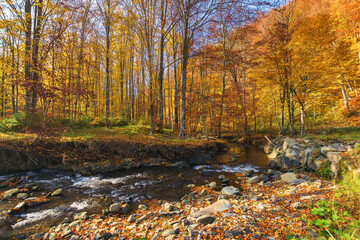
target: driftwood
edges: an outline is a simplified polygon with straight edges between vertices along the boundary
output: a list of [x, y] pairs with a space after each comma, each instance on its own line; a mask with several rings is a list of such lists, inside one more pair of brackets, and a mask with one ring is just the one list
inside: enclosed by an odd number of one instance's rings
[[265, 139], [271, 144], [275, 147], [276, 145], [265, 135], [264, 134]]

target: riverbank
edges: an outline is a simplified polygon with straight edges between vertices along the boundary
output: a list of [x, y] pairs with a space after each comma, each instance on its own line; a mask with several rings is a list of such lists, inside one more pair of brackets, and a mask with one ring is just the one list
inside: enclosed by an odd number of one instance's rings
[[36, 170], [45, 169], [52, 169], [69, 170], [89, 174], [100, 172], [106, 172], [139, 167], [166, 166], [170, 166], [174, 164], [180, 166], [189, 166], [195, 164], [203, 164], [213, 161], [214, 157], [227, 147], [224, 141], [213, 139], [190, 139], [185, 141], [181, 141], [176, 139], [167, 139], [142, 135], [133, 136], [129, 135], [123, 135], [114, 137], [91, 139], [77, 139], [79, 140], [56, 138], [34, 139], [16, 139], [0, 141], [0, 171], [2, 174], [11, 172]]

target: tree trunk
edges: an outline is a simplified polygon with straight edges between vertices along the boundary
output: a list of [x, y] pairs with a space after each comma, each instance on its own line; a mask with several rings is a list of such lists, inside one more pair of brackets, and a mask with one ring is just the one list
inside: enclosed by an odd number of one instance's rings
[[31, 56], [32, 34], [32, 26], [31, 5], [31, 0], [26, 0], [25, 3], [25, 57], [24, 55], [25, 66], [24, 70], [25, 76], [25, 83], [27, 84], [26, 89], [26, 94], [25, 98], [26, 104], [26, 112], [29, 113], [33, 111], [32, 104], [33, 91], [31, 85]]
[[105, 122], [107, 127], [111, 126], [110, 125], [109, 119], [110, 109], [110, 29], [110, 23], [107, 23], [106, 30], [106, 64], [105, 69], [106, 67], [106, 77], [105, 96]]
[[304, 103], [300, 103], [300, 109], [301, 113], [300, 115], [301, 131], [301, 135], [305, 135], [305, 107]]
[[181, 139], [185, 139], [185, 118], [186, 98], [186, 88], [187, 72], [187, 68], [189, 53], [189, 47], [188, 24], [189, 26], [188, 20], [189, 20], [187, 16], [185, 16], [185, 28], [183, 41], [182, 62], [182, 78], [181, 99], [181, 105], [180, 128], [179, 135]]

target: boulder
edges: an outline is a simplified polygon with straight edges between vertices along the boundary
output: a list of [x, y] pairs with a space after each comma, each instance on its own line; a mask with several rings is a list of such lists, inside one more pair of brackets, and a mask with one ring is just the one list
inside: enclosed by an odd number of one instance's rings
[[289, 173], [291, 172], [283, 174], [281, 176], [281, 180], [287, 183], [290, 183], [296, 180], [297, 180], [296, 175], [293, 173]]
[[225, 210], [230, 209], [232, 205], [231, 205], [230, 201], [229, 201], [225, 199], [220, 199], [222, 200], [219, 200], [213, 204], [194, 213], [190, 215], [191, 220], [192, 219], [196, 219], [201, 216], [205, 215], [216, 214], [217, 212], [221, 212]]
[[299, 148], [299, 145], [295, 139], [291, 138], [285, 138], [282, 148], [283, 151], [285, 151], [289, 148]]
[[269, 165], [270, 168], [277, 169], [287, 169], [290, 167], [286, 164], [285, 159], [283, 156], [279, 156], [274, 159], [270, 160]]
[[321, 150], [322, 154], [327, 155], [328, 152], [345, 152], [348, 150], [343, 146], [338, 144], [334, 144], [332, 145], [326, 146], [321, 148]]
[[342, 157], [340, 153], [338, 152], [328, 152], [327, 151], [326, 156], [331, 162], [335, 162], [339, 163], [342, 159]]
[[165, 230], [161, 233], [162, 238], [163, 237], [167, 237], [171, 235], [175, 235], [175, 231], [172, 229], [167, 229]]
[[202, 215], [204, 216], [199, 216], [201, 217], [197, 218], [196, 222], [199, 224], [205, 225], [212, 224], [214, 221], [215, 223], [216, 218], [214, 216], [208, 215]]
[[112, 213], [116, 213], [120, 211], [120, 207], [119, 203], [114, 203], [116, 204], [112, 204], [109, 209], [110, 212]]
[[323, 163], [329, 161], [328, 159], [322, 156], [320, 156], [316, 159], [309, 158], [311, 159], [308, 162], [308, 166], [311, 170], [318, 171]]
[[240, 193], [239, 189], [232, 186], [227, 186], [229, 187], [224, 187], [221, 191], [222, 194], [226, 194], [231, 196], [234, 195], [238, 194]]
[[83, 212], [75, 214], [74, 219], [74, 221], [81, 220], [86, 220], [87, 218], [87, 212]]
[[281, 152], [276, 149], [274, 149], [272, 153], [267, 156], [270, 160], [272, 160], [276, 158], [277, 158], [277, 157], [280, 153]]
[[248, 180], [247, 182], [251, 184], [252, 184], [260, 182], [260, 177], [259, 176], [255, 176], [249, 179]]

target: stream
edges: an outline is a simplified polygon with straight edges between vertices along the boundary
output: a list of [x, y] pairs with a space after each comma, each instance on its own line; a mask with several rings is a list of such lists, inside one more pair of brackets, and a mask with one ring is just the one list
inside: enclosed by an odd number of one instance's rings
[[[29, 197], [43, 196], [59, 188], [64, 188], [63, 196], [51, 198], [49, 202], [32, 208], [28, 208], [25, 212], [11, 217], [14, 232], [25, 237], [36, 232], [46, 231], [52, 226], [59, 224], [63, 219], [77, 213], [86, 211], [89, 215], [101, 212], [115, 202], [127, 202], [135, 209], [139, 202], [146, 199], [156, 199], [168, 201], [177, 201], [190, 191], [189, 184], [202, 185], [212, 181], [217, 182], [221, 191], [221, 183], [217, 176], [223, 174], [230, 180], [229, 185], [241, 188], [236, 182], [236, 174], [248, 170], [253, 170], [260, 173], [265, 170], [268, 163], [267, 157], [261, 150], [251, 147], [245, 149], [234, 144], [230, 143], [226, 152], [215, 159], [216, 165], [206, 165], [196, 166], [191, 169], [169, 168], [159, 167], [124, 170], [91, 176], [84, 176], [70, 172], [47, 170], [0, 176], [0, 182], [15, 177], [22, 182], [18, 186], [33, 183], [40, 187], [40, 191], [31, 193]], [[21, 200], [13, 199], [8, 201], [0, 201], [0, 217], [5, 216], [9, 210], [15, 207]]]

